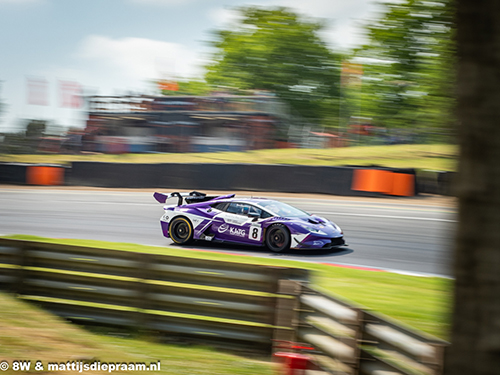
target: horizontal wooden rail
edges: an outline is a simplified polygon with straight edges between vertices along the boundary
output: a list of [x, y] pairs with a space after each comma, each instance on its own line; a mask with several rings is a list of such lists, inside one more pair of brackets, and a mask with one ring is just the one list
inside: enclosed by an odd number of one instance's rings
[[314, 362], [315, 370], [333, 374], [367, 375], [388, 374], [410, 375], [417, 374], [441, 375], [444, 353], [448, 343], [393, 321], [388, 318], [362, 309], [310, 286], [307, 271], [293, 268], [265, 266], [85, 247], [60, 245], [30, 241], [0, 239], [0, 287], [17, 293], [27, 300], [33, 301], [56, 314], [70, 320], [84, 323], [112, 325], [158, 332], [168, 336], [187, 338], [199, 341], [271, 351], [283, 343], [299, 342], [305, 345], [290, 345], [286, 350], [306, 350]]
[[[301, 287], [300, 304], [297, 310], [297, 336], [300, 341], [312, 345], [312, 357], [321, 360], [316, 364], [329, 374], [354, 374], [375, 375], [379, 374], [396, 375], [410, 375], [417, 374], [440, 375], [442, 371], [444, 351], [449, 343], [415, 330], [411, 329], [380, 315], [369, 312], [311, 287], [305, 283], [298, 282]], [[344, 369], [339, 371], [339, 365]], [[325, 357], [330, 359], [325, 362]]]
[[307, 271], [298, 269], [217, 261], [114, 250], [5, 239], [0, 239], [0, 287], [17, 293], [27, 300], [35, 302], [52, 312], [67, 319], [85, 324], [114, 325], [158, 332], [168, 335], [229, 345], [250, 347], [270, 351], [275, 330], [292, 331], [291, 322], [277, 318], [279, 301], [293, 299], [294, 295], [280, 293], [280, 280], [296, 279], [306, 281], [308, 277]]

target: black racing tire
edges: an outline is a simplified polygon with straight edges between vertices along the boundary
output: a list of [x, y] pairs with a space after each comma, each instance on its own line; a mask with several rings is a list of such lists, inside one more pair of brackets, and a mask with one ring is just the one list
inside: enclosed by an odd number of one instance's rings
[[285, 225], [281, 224], [274, 224], [267, 228], [265, 242], [268, 249], [274, 252], [282, 252], [287, 250], [290, 248], [291, 238], [290, 233], [288, 229]]
[[193, 228], [192, 224], [188, 218], [182, 216], [178, 216], [171, 221], [169, 225], [169, 233], [170, 237], [176, 244], [183, 245], [190, 244], [193, 240]]

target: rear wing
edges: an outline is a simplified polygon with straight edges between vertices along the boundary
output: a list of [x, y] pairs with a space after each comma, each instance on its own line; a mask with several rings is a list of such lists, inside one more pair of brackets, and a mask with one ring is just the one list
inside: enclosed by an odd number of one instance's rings
[[232, 194], [220, 196], [208, 196], [204, 193], [196, 191], [190, 192], [173, 192], [169, 194], [155, 192], [153, 196], [160, 203], [164, 204], [169, 198], [176, 197], [178, 198], [177, 206], [182, 206], [184, 199], [187, 204], [202, 202], [217, 199], [231, 198], [235, 196], [235, 194]]

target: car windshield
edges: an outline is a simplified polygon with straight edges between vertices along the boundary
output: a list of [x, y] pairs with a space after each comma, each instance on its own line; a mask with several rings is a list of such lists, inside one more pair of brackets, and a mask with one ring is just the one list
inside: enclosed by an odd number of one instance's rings
[[271, 200], [259, 202], [259, 205], [275, 214], [276, 215], [284, 217], [299, 217], [310, 216], [310, 214], [304, 211], [282, 202], [274, 201]]

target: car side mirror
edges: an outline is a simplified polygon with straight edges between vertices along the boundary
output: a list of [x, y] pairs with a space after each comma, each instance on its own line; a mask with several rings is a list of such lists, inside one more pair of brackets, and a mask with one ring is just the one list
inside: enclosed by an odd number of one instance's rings
[[251, 212], [249, 214], [248, 212], [248, 217], [253, 218], [253, 221], [257, 221], [258, 219], [259, 217], [260, 219], [260, 215], [259, 213]]

